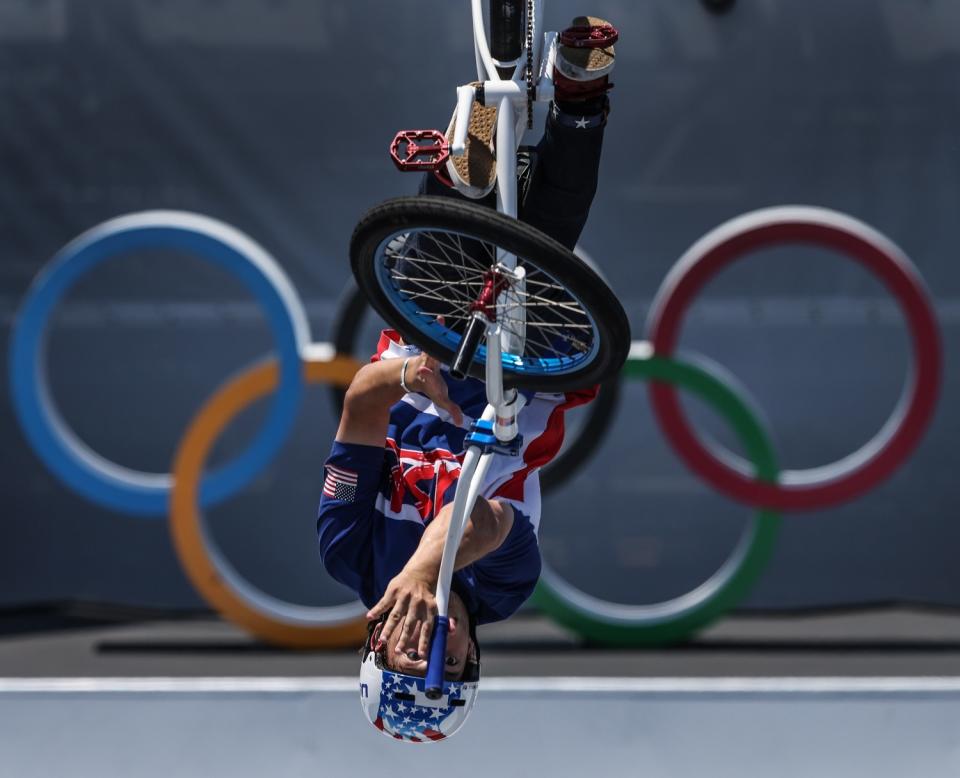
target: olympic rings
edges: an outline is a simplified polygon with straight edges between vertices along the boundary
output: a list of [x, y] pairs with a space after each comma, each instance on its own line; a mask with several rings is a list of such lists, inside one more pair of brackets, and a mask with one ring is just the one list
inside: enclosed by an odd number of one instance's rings
[[[198, 486], [208, 454], [222, 431], [239, 412], [276, 388], [278, 380], [277, 361], [269, 360], [247, 370], [216, 391], [192, 420], [178, 448], [174, 461], [174, 484], [170, 504], [170, 529], [179, 558], [189, 578], [206, 601], [228, 619], [267, 642], [300, 648], [335, 647], [359, 644], [366, 633], [365, 608], [358, 602], [332, 607], [311, 607], [290, 604], [266, 594], [243, 579], [217, 548], [203, 525], [203, 517], [197, 505]], [[303, 364], [303, 379], [309, 383], [328, 382], [336, 386], [347, 386], [360, 364], [350, 357], [318, 358], [306, 355]]]
[[848, 216], [820, 208], [794, 206], [763, 209], [733, 219], [704, 236], [683, 255], [665, 279], [652, 306], [649, 321], [649, 333], [656, 355], [670, 356], [677, 345], [683, 314], [710, 277], [748, 252], [784, 243], [805, 243], [831, 248], [853, 259], [877, 276], [901, 304], [910, 332], [915, 361], [897, 408], [876, 436], [857, 451], [836, 462], [813, 469], [782, 472], [778, 483], [763, 483], [716, 457], [689, 428], [673, 386], [653, 382], [649, 391], [662, 430], [688, 466], [718, 490], [749, 505], [770, 507], [782, 510], [807, 510], [835, 505], [863, 494], [890, 475], [914, 451], [934, 413], [942, 371], [941, 343], [937, 323], [921, 278], [907, 256], [887, 238], [863, 223]]
[[[268, 642], [298, 647], [343, 645], [359, 642], [364, 633], [363, 606], [358, 602], [326, 608], [300, 606], [271, 597], [244, 580], [215, 546], [205, 528], [201, 510], [239, 491], [280, 449], [295, 419], [305, 382], [346, 386], [359, 364], [327, 344], [311, 344], [303, 307], [284, 273], [258, 245], [229, 226], [195, 214], [154, 211], [112, 219], [81, 235], [60, 251], [31, 287], [14, 325], [9, 362], [13, 405], [27, 438], [44, 463], [70, 487], [98, 504], [139, 516], [159, 516], [169, 508], [174, 543], [186, 573], [207, 602], [226, 617]], [[546, 566], [534, 601], [555, 619], [591, 639], [620, 645], [676, 642], [720, 615], [743, 597], [768, 561], [780, 522], [774, 509], [797, 510], [834, 504], [863, 493], [892, 472], [915, 448], [934, 411], [942, 368], [939, 333], [920, 278], [906, 256], [886, 238], [860, 222], [824, 209], [793, 207], [761, 210], [728, 222], [698, 241], [673, 268], [660, 290], [650, 315], [651, 343], [636, 343], [622, 375], [651, 381], [650, 393], [661, 427], [686, 463], [722, 492], [760, 509], [725, 563], [709, 579], [685, 595], [663, 603], [637, 606], [607, 604], [572, 587]], [[709, 277], [748, 251], [786, 242], [814, 243], [847, 253], [881, 278], [905, 309], [916, 361], [899, 406], [878, 435], [855, 454], [824, 468], [779, 474], [768, 439], [738, 388], [711, 365], [673, 359], [683, 314]], [[276, 359], [254, 366], [221, 387], [192, 420], [177, 450], [173, 475], [136, 472], [107, 461], [80, 442], [62, 420], [50, 396], [43, 357], [45, 322], [72, 284], [94, 266], [123, 251], [161, 247], [193, 252], [238, 276], [264, 306], [277, 342]], [[716, 407], [730, 422], [754, 463], [733, 469], [708, 452], [689, 429], [677, 401], [676, 386], [688, 389]], [[202, 476], [207, 455], [225, 425], [247, 405], [277, 389], [268, 418], [252, 446], [225, 468]], [[603, 411], [608, 419], [616, 405], [615, 391]], [[361, 316], [363, 308], [354, 303], [352, 316]]]
[[310, 338], [306, 315], [296, 293], [282, 269], [259, 245], [232, 227], [201, 215], [172, 211], [150, 211], [111, 219], [82, 234], [60, 251], [33, 283], [15, 322], [9, 358], [11, 393], [16, 416], [35, 452], [63, 482], [98, 505], [140, 516], [163, 516], [171, 488], [170, 475], [138, 472], [106, 460], [79, 440], [61, 417], [50, 394], [44, 357], [45, 328], [52, 311], [72, 285], [92, 268], [122, 252], [146, 249], [169, 248], [197, 255], [233, 273], [261, 301], [275, 337], [281, 366], [281, 383], [267, 420], [249, 449], [234, 461], [204, 478], [200, 503], [207, 507], [236, 493], [268, 463], [284, 442], [295, 417], [303, 389], [300, 374], [300, 355]]
[[[739, 602], [765, 567], [774, 546], [780, 523], [780, 515], [765, 509], [759, 511], [748, 525], [729, 558], [713, 575], [690, 592], [661, 603], [642, 605], [615, 604], [592, 597], [559, 578], [544, 562], [540, 581], [532, 601], [556, 620], [583, 635], [608, 644], [661, 644], [674, 642], [703, 627]], [[755, 466], [757, 480], [775, 484], [778, 472], [772, 446], [757, 417], [728, 383], [721, 372], [705, 361], [699, 364], [654, 355], [650, 343], [635, 343], [623, 372], [625, 376], [688, 389], [709, 403], [730, 422]]]

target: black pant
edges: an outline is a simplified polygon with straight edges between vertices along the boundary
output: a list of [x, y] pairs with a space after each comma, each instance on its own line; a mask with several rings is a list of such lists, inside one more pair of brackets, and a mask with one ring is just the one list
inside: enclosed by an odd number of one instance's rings
[[[551, 109], [547, 119], [544, 136], [534, 150], [532, 174], [528, 182], [521, 181], [518, 187], [520, 200], [518, 211], [519, 219], [535, 227], [572, 250], [576, 244], [585, 225], [596, 190], [604, 127], [582, 129], [566, 126], [554, 117]], [[430, 172], [422, 178], [420, 194], [446, 196], [470, 201], [454, 189], [443, 184]], [[482, 199], [473, 201], [496, 208], [496, 191]]]

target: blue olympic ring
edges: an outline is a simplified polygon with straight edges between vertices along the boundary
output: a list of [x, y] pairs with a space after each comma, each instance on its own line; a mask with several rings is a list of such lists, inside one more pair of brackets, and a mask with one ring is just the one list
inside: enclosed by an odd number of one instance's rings
[[278, 264], [264, 249], [235, 228], [207, 217], [176, 211], [151, 211], [111, 219], [79, 236], [59, 252], [33, 283], [15, 321], [9, 359], [10, 387], [16, 416], [35, 452], [65, 484], [99, 505], [140, 516], [166, 517], [172, 484], [171, 474], [146, 473], [122, 467], [100, 456], [83, 443], [65, 423], [55, 405], [49, 389], [45, 361], [45, 330], [49, 317], [69, 288], [90, 269], [122, 252], [162, 248], [180, 250], [209, 261], [235, 275], [261, 303], [276, 341], [276, 353], [280, 366], [280, 381], [268, 417], [250, 447], [239, 457], [203, 478], [199, 503], [208, 507], [240, 491], [279, 451], [293, 425], [304, 390], [301, 356], [310, 340], [308, 320], [294, 288]]

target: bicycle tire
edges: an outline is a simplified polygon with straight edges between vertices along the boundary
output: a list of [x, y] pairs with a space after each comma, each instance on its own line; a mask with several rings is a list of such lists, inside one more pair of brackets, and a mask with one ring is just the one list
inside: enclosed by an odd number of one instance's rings
[[[597, 398], [585, 406], [585, 416], [574, 440], [562, 448], [555, 458], [545, 465], [540, 472], [540, 484], [544, 496], [563, 485], [593, 454], [604, 439], [618, 409], [622, 382], [621, 373], [602, 382]], [[337, 354], [352, 356], [363, 362], [368, 355], [357, 353], [357, 337], [360, 332], [364, 318], [370, 310], [369, 302], [358, 286], [351, 280], [340, 295], [330, 338]], [[337, 418], [342, 414], [345, 390], [334, 386], [329, 391]]]
[[[521, 359], [504, 359], [504, 385], [540, 391], [572, 391], [603, 382], [617, 373], [626, 361], [631, 341], [629, 322], [622, 306], [604, 281], [568, 249], [533, 227], [484, 207], [440, 197], [415, 196], [392, 199], [370, 210], [358, 223], [350, 243], [351, 266], [356, 280], [373, 307], [403, 338], [448, 364], [454, 358], [460, 335], [453, 328], [439, 324], [434, 317], [400, 308], [400, 292], [393, 288], [388, 291], [382, 278], [386, 264], [381, 254], [389, 242], [420, 232], [430, 235], [449, 234], [515, 254], [530, 273], [538, 273], [554, 283], [551, 288], [564, 292], [578, 307], [575, 312], [585, 323], [570, 323], [571, 327], [590, 328], [589, 354], [548, 359], [534, 356], [529, 365]], [[468, 374], [482, 380], [485, 374], [482, 352], [473, 362]], [[431, 278], [447, 288], [452, 284], [447, 278]], [[543, 323], [539, 326], [563, 329], [566, 325]], [[539, 323], [526, 321], [527, 330]], [[444, 250], [444, 262], [450, 257]], [[536, 304], [546, 308], [549, 302]]]

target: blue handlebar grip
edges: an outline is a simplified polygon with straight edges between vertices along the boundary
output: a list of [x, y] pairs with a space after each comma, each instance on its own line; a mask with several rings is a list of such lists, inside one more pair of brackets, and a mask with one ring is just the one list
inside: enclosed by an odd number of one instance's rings
[[434, 622], [425, 681], [425, 693], [428, 699], [435, 700], [442, 696], [449, 621], [448, 617], [437, 615]]

